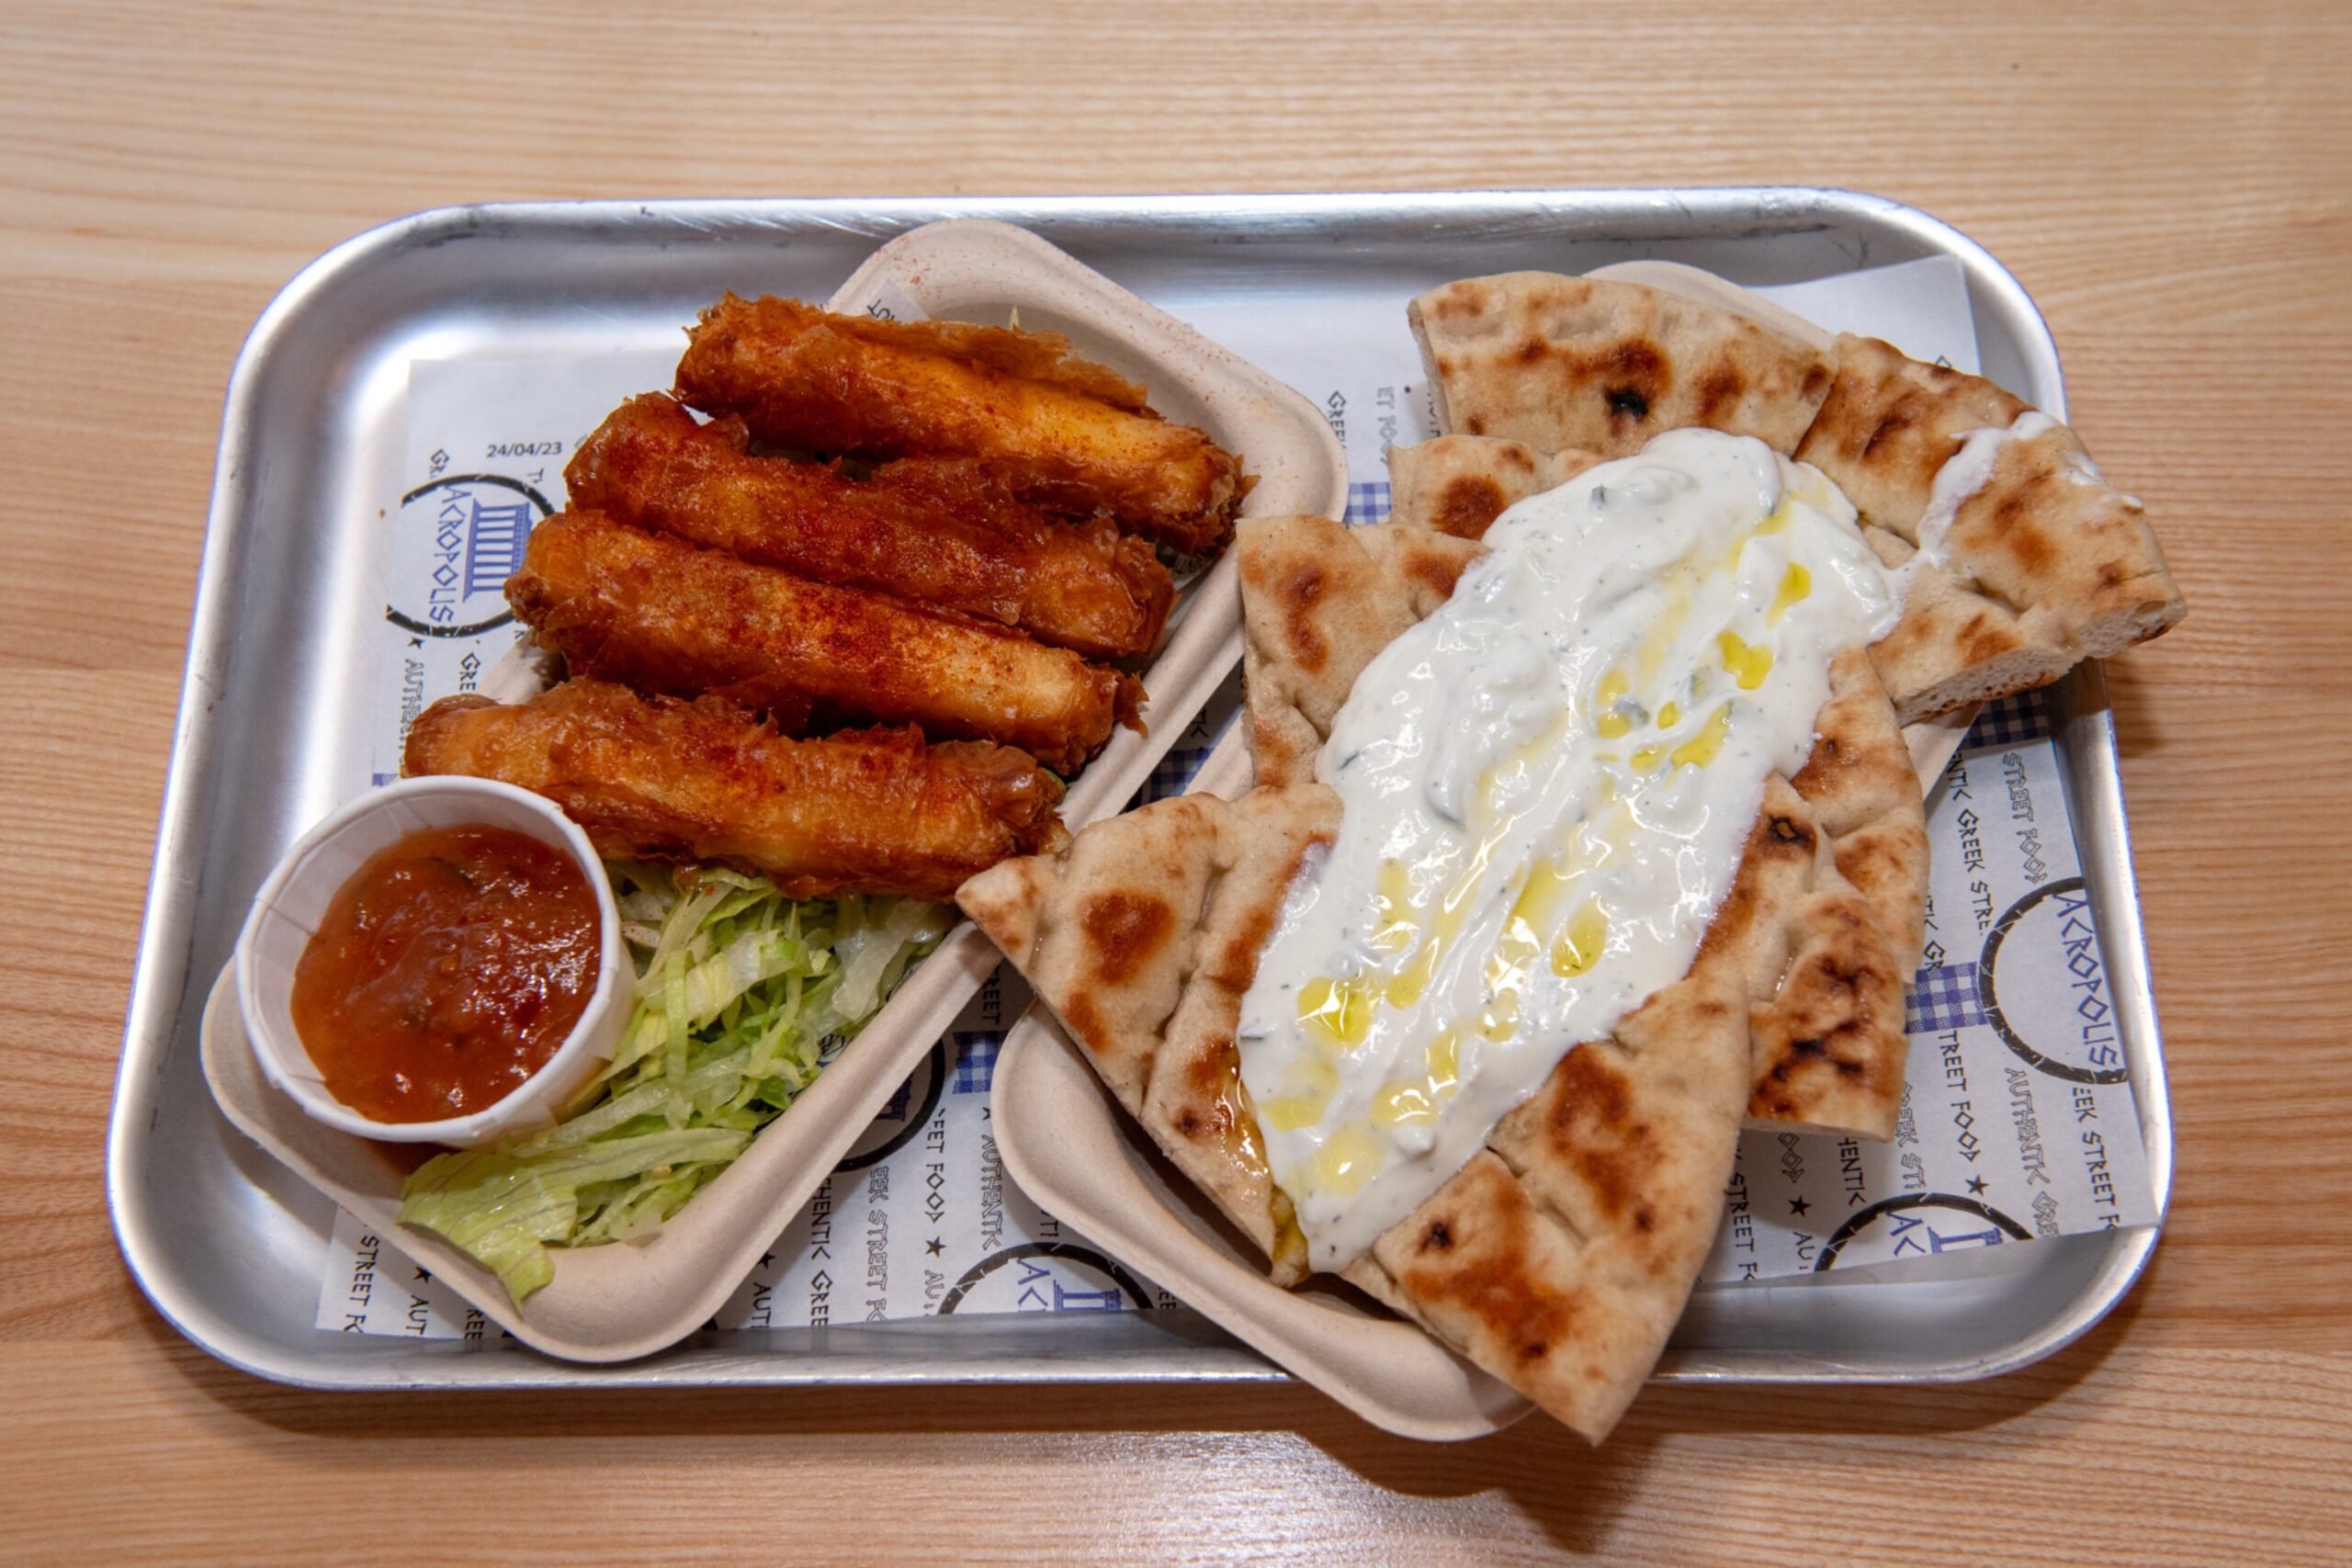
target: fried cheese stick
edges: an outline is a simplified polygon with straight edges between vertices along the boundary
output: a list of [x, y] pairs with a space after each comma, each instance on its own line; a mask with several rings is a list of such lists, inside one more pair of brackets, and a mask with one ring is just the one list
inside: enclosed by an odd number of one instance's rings
[[1121, 536], [1108, 521], [1066, 525], [1017, 500], [988, 466], [965, 459], [921, 459], [886, 465], [868, 480], [855, 481], [831, 466], [748, 456], [743, 424], [729, 415], [703, 425], [669, 396], [648, 393], [627, 401], [582, 445], [565, 471], [571, 504], [825, 582], [862, 588], [1014, 625], [1036, 638], [1101, 659], [1143, 654], [1156, 643], [1173, 598], [1173, 581], [1147, 542]]
[[770, 876], [793, 898], [854, 893], [947, 899], [962, 880], [1006, 857], [1052, 850], [1068, 838], [1055, 812], [1062, 786], [1020, 751], [979, 741], [925, 745], [915, 728], [846, 731], [813, 739], [787, 739], [741, 708], [712, 697], [691, 702], [643, 697], [617, 684], [573, 679], [523, 705], [501, 705], [472, 694], [440, 700], [413, 720], [405, 744], [404, 774], [458, 773], [505, 782], [551, 799], [585, 829], [602, 855], [720, 863]]
[[915, 607], [869, 592], [819, 583], [582, 512], [561, 513], [533, 529], [522, 568], [505, 585], [516, 615], [565, 658], [571, 672], [670, 694], [716, 694], [769, 712], [790, 730], [850, 722], [913, 723], [942, 738], [993, 740], [1023, 748], [1057, 773], [1070, 773], [1104, 743], [1114, 723], [1134, 720], [1142, 690], [1136, 679], [993, 625]]
[[1192, 555], [1223, 547], [1246, 485], [1238, 460], [1196, 429], [1166, 422], [1144, 406], [1142, 391], [1099, 367], [1067, 357], [1068, 343], [1057, 334], [1021, 333], [942, 322], [900, 323], [832, 314], [798, 301], [768, 297], [749, 302], [730, 294], [703, 314], [676, 372], [677, 396], [697, 409], [741, 415], [755, 437], [824, 453], [876, 458], [925, 456], [986, 458], [1001, 467], [1021, 497], [1057, 513], [1107, 513], [1125, 529]]

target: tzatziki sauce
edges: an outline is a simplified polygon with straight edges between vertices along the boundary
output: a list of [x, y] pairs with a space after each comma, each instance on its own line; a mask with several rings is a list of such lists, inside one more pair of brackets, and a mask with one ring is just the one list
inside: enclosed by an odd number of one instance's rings
[[1508, 509], [1443, 607], [1389, 644], [1357, 679], [1317, 763], [1343, 805], [1335, 843], [1295, 879], [1241, 1010], [1238, 1054], [1275, 1180], [1294, 1203], [1316, 1268], [1337, 1270], [1437, 1190], [1577, 1043], [1603, 1039], [1652, 993], [1683, 977], [1736, 874], [1770, 774], [1797, 773], [1810, 753], [1835, 655], [1883, 636], [1900, 610], [1887, 574], [1860, 530], [1853, 507], [1825, 476], [1751, 438], [1684, 429]]
[[[2040, 411], [2027, 409], [2010, 425], [1984, 427], [1963, 433], [1953, 454], [1940, 466], [1931, 482], [1929, 497], [1917, 531], [1917, 559], [1942, 565], [1946, 559], [1946, 537], [1961, 508], [1990, 482], [2001, 450], [2011, 442], [2031, 441], [2059, 423]], [[2098, 476], [2086, 456], [2082, 460], [2086, 478], [2096, 483]]]

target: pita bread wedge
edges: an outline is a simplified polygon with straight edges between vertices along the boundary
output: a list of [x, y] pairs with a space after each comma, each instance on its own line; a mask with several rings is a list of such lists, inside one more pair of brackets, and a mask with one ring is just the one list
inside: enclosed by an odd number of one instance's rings
[[[2168, 629], [2186, 611], [2140, 502], [2108, 486], [2075, 434], [1981, 378], [1913, 360], [1879, 340], [1849, 335], [1838, 338], [1837, 379], [1795, 456], [1822, 468], [1855, 503], [1883, 558], [1894, 565], [1912, 558], [1928, 531], [1930, 558], [1917, 562], [1903, 622], [1871, 651], [1905, 723], [2053, 681], [2084, 658], [2105, 658]], [[1999, 432], [1989, 468], [1971, 488], [1958, 460], [1973, 432]]]
[[1684, 980], [1655, 994], [1605, 1042], [1582, 1043], [1566, 1055], [1538, 1092], [1498, 1122], [1483, 1151], [1408, 1218], [1383, 1235], [1348, 1279], [1376, 1269], [1386, 1289], [1374, 1292], [1589, 1440], [1600, 1440], [1635, 1396], [1676, 1324], [1719, 1225], [1736, 1142], [1745, 1075], [1738, 978], [1719, 957], [1703, 953]]
[[[1453, 283], [1419, 298], [1410, 309], [1447, 436], [1390, 453], [1395, 520], [1470, 538], [1506, 506], [1580, 472], [1594, 453], [1622, 457], [1663, 430], [1698, 424], [1754, 435], [1823, 469], [1856, 505], [1875, 549], [1907, 574], [1904, 618], [1871, 654], [1905, 725], [2055, 681], [2084, 658], [2109, 657], [2177, 623], [2186, 610], [2138, 501], [2108, 486], [2073, 433], [1980, 377], [1912, 360], [1875, 338], [1838, 337], [1833, 357], [1716, 305], [1637, 283], [1514, 274]], [[2012, 437], [1979, 448], [1981, 475], [1961, 455], [1973, 435], [2014, 428]], [[1713, 376], [1721, 396], [1700, 397], [1692, 389], [1696, 375]]]
[[[1702, 953], [1688, 978], [1656, 994], [1607, 1040], [1576, 1047], [1534, 1096], [1498, 1124], [1484, 1151], [1343, 1275], [1597, 1442], [1615, 1423], [1661, 1351], [1715, 1234], [1748, 1082], [1745, 983], [1728, 944]], [[1197, 795], [1159, 803], [1083, 829], [1062, 854], [1004, 863], [965, 884], [958, 902], [997, 941], [1069, 1028], [1124, 1108], [1263, 1254], [1275, 1282], [1294, 1285], [1307, 1274], [1305, 1241], [1266, 1166], [1234, 1045], [1241, 1004], [1292, 878], [1338, 828], [1338, 796], [1314, 783], [1257, 787], [1232, 803]]]
[[1261, 784], [1281, 784], [1311, 779], [1316, 755], [1362, 669], [1403, 630], [1430, 615], [1450, 596], [1462, 569], [1482, 551], [1476, 542], [1387, 525], [1356, 528], [1313, 515], [1245, 520], [1236, 534], [1245, 627], [1244, 671], [1256, 777]]
[[[1752, 1115], [1758, 1124], [1888, 1138], [1899, 1111], [1905, 1054], [1903, 985], [1918, 960], [1929, 857], [1920, 788], [1891, 705], [1867, 657], [1850, 650], [1831, 666], [1831, 697], [1816, 723], [1815, 750], [1794, 781], [1772, 781], [1755, 838], [1709, 941], [1732, 948], [1754, 1001]], [[1396, 522], [1351, 529], [1312, 517], [1245, 522], [1235, 545], [1243, 586], [1247, 716], [1261, 783], [1290, 784], [1312, 781], [1316, 758], [1358, 675], [1404, 627], [1433, 612], [1477, 547]]]
[[1746, 980], [1751, 1073], [1749, 1124], [1882, 1139], [1892, 1138], [1901, 1105], [1905, 1056], [1904, 985], [1917, 964], [1923, 934], [1928, 851], [1920, 790], [1883, 690], [1862, 654], [1849, 650], [1832, 665], [1832, 694], [1817, 722], [1815, 751], [1793, 780], [1771, 779], [1734, 885], [1709, 931], [1705, 945], [1736, 962]]
[[1294, 1285], [1307, 1275], [1306, 1243], [1271, 1175], [1239, 1077], [1234, 1029], [1287, 887], [1316, 844], [1328, 844], [1338, 825], [1338, 796], [1312, 784], [1296, 790], [1257, 789], [1235, 804], [1206, 795], [1181, 795], [1096, 824], [1057, 855], [1007, 861], [964, 884], [958, 903], [1001, 947], [1082, 1046], [1107, 1087], [1168, 1156], [1269, 1258], [1277, 1282]]
[[1601, 459], [1597, 454], [1577, 451], [1544, 453], [1517, 442], [1473, 435], [1444, 435], [1410, 446], [1388, 448], [1387, 461], [1391, 478], [1391, 519], [1460, 538], [1476, 541], [1501, 513], [1518, 502], [1559, 486]]
[[[1904, 616], [1870, 652], [1904, 725], [1917, 724], [1984, 700], [2054, 682], [2075, 663], [2086, 640], [2065, 630], [2064, 609], [2052, 605], [2019, 612], [1971, 585], [1956, 558], [1949, 566], [1922, 560], [1909, 567]], [[1515, 442], [1451, 434], [1388, 452], [1393, 500], [1390, 524], [1475, 539], [1509, 506], [1570, 479], [1590, 465], [1586, 453], [1544, 455]], [[1898, 568], [1917, 553], [1907, 537], [1865, 522], [1865, 534], [1883, 560]]]
[[1608, 458], [1630, 455], [1663, 431], [1697, 426], [1757, 436], [1786, 456], [1795, 448], [1830, 388], [1833, 366], [1818, 350], [1716, 306], [1636, 284], [1525, 271], [1457, 281], [1412, 299], [1408, 314], [1436, 397], [1440, 427], [1450, 433], [1503, 438], [1551, 454], [1583, 449]]
[[[1888, 1135], [1900, 1100], [1902, 972], [1918, 941], [1927, 852], [1918, 789], [1886, 700], [1865, 657], [1851, 651], [1837, 660], [1814, 753], [1797, 781], [1771, 780], [1732, 886], [1688, 973], [1619, 1022], [1612, 1039], [1581, 1043], [1487, 1137], [1485, 1149], [1343, 1269], [1342, 1275], [1597, 1441], [1619, 1417], [1664, 1345], [1713, 1238], [1742, 1116]], [[1005, 863], [966, 884], [958, 898], [1060, 1016], [1120, 1102], [1267, 1258], [1277, 1282], [1295, 1283], [1307, 1270], [1306, 1241], [1267, 1167], [1235, 1044], [1241, 1007], [1291, 882], [1339, 829], [1338, 795], [1312, 778], [1317, 752], [1359, 673], [1389, 641], [1442, 604], [1478, 546], [1398, 524], [1351, 531], [1321, 518], [1295, 517], [1244, 524], [1236, 545], [1244, 593], [1250, 731], [1261, 782], [1234, 803], [1187, 795], [1085, 829], [1062, 854]]]

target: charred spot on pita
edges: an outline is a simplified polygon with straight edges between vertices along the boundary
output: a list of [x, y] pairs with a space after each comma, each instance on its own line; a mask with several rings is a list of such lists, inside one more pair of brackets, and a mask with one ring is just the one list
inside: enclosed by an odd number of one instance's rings
[[1100, 1054], [1113, 1050], [1117, 1043], [1090, 997], [1081, 992], [1069, 997], [1058, 1010], [1071, 1032], [1091, 1050]]
[[1089, 899], [1080, 913], [1080, 926], [1091, 951], [1096, 975], [1105, 984], [1117, 985], [1132, 979], [1172, 933], [1174, 914], [1161, 898], [1117, 889]]
[[2019, 644], [2019, 639], [2006, 627], [1998, 624], [1986, 613], [1980, 611], [1970, 617], [1958, 640], [1965, 659], [1972, 663], [1988, 662]]
[[1238, 1057], [1237, 1043], [1230, 1033], [1222, 1033], [1204, 1042], [1188, 1065], [1188, 1075], [1195, 1088], [1205, 1092], [1218, 1092], [1238, 1078]]
[[1899, 414], [1891, 414], [1876, 423], [1865, 438], [1857, 456], [1861, 459], [1868, 460], [1883, 440], [1901, 430], [1904, 422]]
[[1277, 588], [1276, 594], [1293, 656], [1300, 668], [1309, 673], [1319, 672], [1328, 663], [1330, 649], [1315, 621], [1315, 610], [1323, 600], [1330, 581], [1321, 565], [1307, 561], [1296, 567]]
[[2006, 528], [2002, 536], [2002, 546], [2025, 571], [2038, 575], [2046, 573], [2056, 559], [2056, 548], [2047, 536], [2030, 523], [2019, 517]]
[[1449, 480], [1442, 489], [1435, 510], [1434, 524], [1438, 530], [1459, 538], [1478, 539], [1506, 507], [1507, 498], [1498, 480], [1484, 475], [1464, 475]]
[[1726, 364], [1714, 367], [1702, 378], [1696, 389], [1697, 405], [1694, 415], [1697, 423], [1708, 424], [1724, 414], [1747, 391], [1747, 382], [1736, 367]]
[[1451, 595], [1459, 580], [1464, 562], [1458, 557], [1430, 550], [1415, 550], [1407, 557], [1404, 566], [1406, 575], [1428, 589], [1436, 599], [1442, 600]]

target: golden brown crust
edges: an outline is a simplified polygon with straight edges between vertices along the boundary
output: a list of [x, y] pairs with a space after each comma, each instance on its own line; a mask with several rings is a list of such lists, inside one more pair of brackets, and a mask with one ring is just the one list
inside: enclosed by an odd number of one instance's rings
[[1018, 745], [1057, 772], [1071, 773], [1102, 747], [1115, 724], [1133, 717], [1141, 694], [1134, 677], [1039, 644], [1001, 626], [930, 611], [864, 591], [836, 587], [621, 525], [593, 513], [563, 513], [531, 533], [523, 568], [505, 586], [516, 615], [577, 674], [618, 681], [645, 691], [683, 695], [715, 694], [771, 713], [787, 728], [859, 721], [921, 725], [927, 734]]
[[1339, 814], [1337, 795], [1317, 784], [1292, 790], [1253, 790], [1220, 811], [1216, 879], [1202, 913], [1200, 942], [1180, 1001], [1156, 1057], [1139, 1119], [1182, 1169], [1210, 1173], [1204, 1186], [1227, 1212], [1269, 1215], [1267, 1234], [1251, 1235], [1267, 1253], [1277, 1280], [1291, 1284], [1306, 1273], [1305, 1240], [1272, 1180], [1254, 1111], [1240, 1079], [1236, 1036], [1241, 1008], [1289, 887], [1309, 857], [1336, 835]]
[[[1747, 1087], [1747, 1023], [1741, 976], [1729, 957], [1711, 954], [1623, 1022], [1616, 1037], [1571, 1051], [1535, 1096], [1503, 1120], [1472, 1164], [1344, 1274], [1596, 1441], [1618, 1417], [1662, 1348], [1714, 1234]], [[1264, 1254], [1276, 1282], [1293, 1284], [1306, 1276], [1306, 1247], [1271, 1177], [1240, 1074], [1235, 1038], [1240, 1006], [1292, 879], [1338, 828], [1338, 797], [1320, 784], [1257, 788], [1231, 803], [1200, 795], [1163, 802], [1084, 829], [1063, 856], [1009, 862], [967, 884], [958, 901], [1000, 943], [1067, 1025], [1119, 1102]], [[1170, 913], [1137, 918], [1131, 900]]]
[[[1056, 1008], [1122, 1105], [1139, 1106], [1154, 1054], [1176, 1007], [1200, 937], [1200, 919], [1216, 870], [1218, 801], [1180, 796], [1111, 819], [1075, 838], [1052, 862], [1011, 861], [967, 884], [956, 895], [964, 909], [1006, 950], [1040, 996], [1063, 1004]], [[1123, 950], [1122, 934], [1147, 925], [1155, 932], [1148, 954]], [[1147, 905], [1163, 912], [1165, 921], [1141, 912]]]
[[1387, 1296], [1434, 1334], [1594, 1442], [1604, 1437], [1636, 1393], [1671, 1332], [1720, 1224], [1747, 1078], [1739, 976], [1724, 962], [1702, 959], [1686, 979], [1659, 992], [1621, 1024], [1615, 1041], [1582, 1043], [1568, 1053], [1536, 1094], [1503, 1119], [1480, 1154], [1418, 1210], [1377, 1240], [1370, 1257], [1393, 1287]]
[[1737, 877], [1708, 934], [1705, 952], [1732, 964], [1745, 975], [1749, 1000], [1750, 1119], [1761, 1123], [1880, 1138], [1890, 1136], [1899, 1110], [1906, 1040], [1902, 1031], [1904, 968], [1869, 901], [1838, 870], [1831, 838], [1804, 797], [1783, 780], [1773, 779]]
[[1757, 1123], [1883, 1138], [1890, 1136], [1900, 1108], [1905, 1052], [1903, 987], [1917, 961], [1927, 891], [1928, 852], [1921, 793], [1883, 690], [1865, 656], [1851, 649], [1832, 664], [1831, 697], [1817, 719], [1815, 750], [1794, 781], [1771, 778], [1736, 878], [1707, 934], [1705, 952], [1723, 956], [1744, 976], [1750, 1001], [1751, 1119]]
[[[1699, 423], [1758, 435], [1822, 468], [1857, 505], [1872, 543], [1890, 566], [1912, 558], [1935, 479], [1971, 430], [2009, 427], [2029, 406], [1980, 377], [1911, 360], [1881, 341], [1849, 335], [1838, 340], [1835, 376], [1819, 383], [1786, 339], [1776, 400], [1761, 398], [1765, 378], [1746, 382], [1760, 400], [1734, 419], [1693, 417], [1690, 408], [1651, 403], [1671, 357], [1630, 323], [1676, 319], [1687, 344], [1742, 342], [1723, 313], [1639, 285], [1513, 275], [1450, 285], [1416, 301], [1419, 325], [1452, 435], [1391, 454], [1396, 521], [1459, 535], [1532, 491], [1530, 468], [1566, 460], [1581, 472], [1588, 446], [1619, 457], [1664, 429]], [[1944, 538], [1941, 561], [1913, 564], [1901, 622], [1871, 651], [1900, 722], [1907, 724], [2056, 680], [2084, 657], [2108, 657], [2175, 625], [2186, 610], [2138, 502], [2104, 484], [2072, 431], [2061, 426], [2003, 446], [1987, 483], [1959, 508]], [[1560, 354], [1528, 352], [1549, 333], [1564, 340]], [[1594, 399], [1619, 412], [1596, 423]], [[1511, 440], [1464, 441], [1466, 432]]]
[[[1570, 1051], [1537, 1095], [1503, 1120], [1476, 1160], [1343, 1273], [1596, 1441], [1623, 1412], [1664, 1344], [1713, 1238], [1743, 1112], [1886, 1135], [1900, 1104], [1903, 943], [1915, 943], [1924, 890], [1926, 835], [1916, 779], [1869, 660], [1853, 651], [1836, 661], [1815, 753], [1802, 774], [1815, 799], [1774, 778], [1739, 874], [1686, 979], [1655, 995], [1608, 1040]], [[1096, 992], [1048, 980], [1036, 989], [1081, 1039], [1115, 1093], [1292, 1281], [1305, 1272], [1302, 1242], [1277, 1230], [1274, 1190], [1250, 1130], [1232, 1030], [1255, 965], [1242, 956], [1265, 940], [1309, 834], [1290, 853], [1259, 857], [1246, 892], [1227, 874], [1194, 948], [1162, 961], [1189, 966], [1170, 1029], [1150, 1042], [1149, 1100], [1137, 1104], [1134, 1063], [1089, 1036], [1107, 1024]], [[1302, 643], [1316, 649], [1339, 701], [1376, 647], [1347, 631], [1379, 617], [1416, 619], [1400, 547], [1408, 530], [1352, 532], [1296, 518], [1241, 538], [1244, 582], [1288, 584], [1298, 563], [1322, 563], [1318, 588], [1275, 613], [1259, 605], [1274, 660]], [[1035, 947], [1035, 911], [1084, 897], [1051, 862], [1012, 862], [968, 884], [962, 901], [1034, 979], [1052, 967]], [[1152, 837], [1182, 842], [1192, 830], [1162, 804], [1079, 834], [1106, 837], [1089, 864], [1114, 885], [1158, 877]], [[1320, 797], [1336, 830], [1336, 797], [1308, 782], [1197, 807], [1229, 822], [1263, 802]], [[1253, 732], [1317, 734], [1298, 713]], [[1840, 871], [1840, 852], [1850, 847], [1867, 892]], [[1288, 762], [1311, 769], [1311, 746]]]
[[1757, 436], [1786, 455], [1795, 447], [1829, 388], [1832, 367], [1817, 351], [1724, 310], [1640, 285], [1524, 271], [1464, 280], [1432, 290], [1410, 301], [1408, 314], [1438, 398], [1440, 428], [1450, 434], [1499, 437], [1550, 454], [1579, 449], [1611, 457], [1630, 455], [1664, 430], [1702, 427]]
[[914, 729], [851, 731], [803, 741], [783, 737], [740, 708], [711, 697], [690, 703], [642, 697], [620, 686], [575, 679], [523, 705], [499, 705], [475, 695], [443, 699], [417, 716], [405, 740], [405, 774], [458, 773], [503, 781], [550, 798], [586, 830], [602, 853], [619, 857], [721, 863], [770, 876], [794, 898], [859, 893], [944, 898], [970, 875], [1005, 858], [1058, 847], [1067, 838], [1055, 813], [1062, 787], [1022, 752], [984, 743], [956, 742], [927, 747]]
[[[2071, 429], [2055, 425], [2037, 434], [2003, 443], [1986, 482], [1958, 507], [1942, 539], [1940, 563], [1917, 565], [1902, 623], [1871, 651], [1904, 723], [2052, 681], [2085, 657], [2109, 657], [2177, 623], [2186, 608], [2139, 502], [2104, 483]], [[1796, 455], [1822, 468], [1854, 502], [1883, 557], [1896, 565], [1912, 558], [1937, 476], [1974, 430], [2009, 428], [2029, 406], [1980, 377], [1910, 359], [1879, 340], [1849, 335], [1838, 339], [1837, 380]]]
[[1578, 451], [1546, 453], [1517, 442], [1472, 435], [1442, 435], [1412, 446], [1390, 446], [1385, 457], [1391, 478], [1391, 522], [1476, 541], [1503, 511], [1530, 496], [1555, 488], [1600, 460], [1599, 454]]
[[1306, 856], [1337, 829], [1338, 798], [1317, 784], [1289, 791], [1258, 790], [1234, 804], [1205, 795], [1177, 796], [1096, 824], [1055, 858], [1010, 861], [966, 884], [958, 903], [1000, 944], [1080, 1043], [1113, 1094], [1171, 1159], [1272, 1261], [1281, 1283], [1305, 1278], [1305, 1248], [1274, 1190], [1239, 1074], [1235, 1041], [1240, 1006], [1287, 889]]
[[1173, 600], [1173, 579], [1145, 541], [1121, 536], [1108, 521], [1067, 524], [1018, 501], [989, 465], [967, 459], [914, 459], [885, 465], [866, 479], [853, 479], [837, 466], [751, 456], [742, 422], [727, 416], [701, 425], [671, 397], [650, 393], [626, 401], [582, 445], [564, 472], [571, 505], [816, 581], [1010, 624], [1046, 642], [1093, 658], [1116, 659], [1145, 653], [1156, 643]]
[[1052, 511], [1112, 516], [1125, 528], [1191, 554], [1221, 548], [1248, 484], [1237, 458], [1195, 428], [1166, 423], [1142, 406], [1140, 391], [1099, 367], [1066, 359], [1067, 342], [1052, 334], [1029, 334], [939, 322], [889, 323], [826, 312], [799, 301], [769, 298], [746, 301], [730, 294], [704, 313], [677, 367], [676, 396], [707, 412], [736, 414], [763, 440], [826, 455], [883, 459], [914, 456], [978, 457], [994, 463], [1023, 499]]
[[1753, 1002], [1749, 1010], [1750, 1059], [1763, 1067], [1753, 1086], [1747, 1114], [1756, 1123], [1884, 1140], [1892, 1138], [1900, 1108], [1905, 1055], [1903, 979], [1887, 959], [1886, 946], [1865, 901], [1849, 889], [1815, 892], [1795, 907], [1785, 922], [1794, 941], [1777, 994]]
[[1831, 663], [1829, 698], [1816, 718], [1815, 750], [1790, 784], [1827, 839], [1836, 870], [1867, 897], [1897, 965], [1906, 975], [1916, 966], [1921, 946], [1929, 857], [1920, 782], [1883, 688], [1867, 657], [1850, 650]]
[[1058, 383], [1072, 391], [1126, 412], [1157, 418], [1147, 407], [1147, 390], [1104, 366], [1076, 357], [1066, 335], [1053, 332], [989, 327], [950, 321], [924, 320], [905, 322], [861, 314], [822, 312], [800, 301], [775, 301], [809, 318], [821, 317], [828, 327], [847, 336], [888, 348], [967, 361], [1022, 379]]
[[1445, 602], [1464, 567], [1481, 552], [1476, 544], [1393, 524], [1351, 529], [1325, 518], [1294, 516], [1247, 520], [1235, 543], [1243, 603], [1247, 716], [1258, 782], [1276, 785], [1311, 779], [1316, 754], [1361, 670], [1397, 635]]

